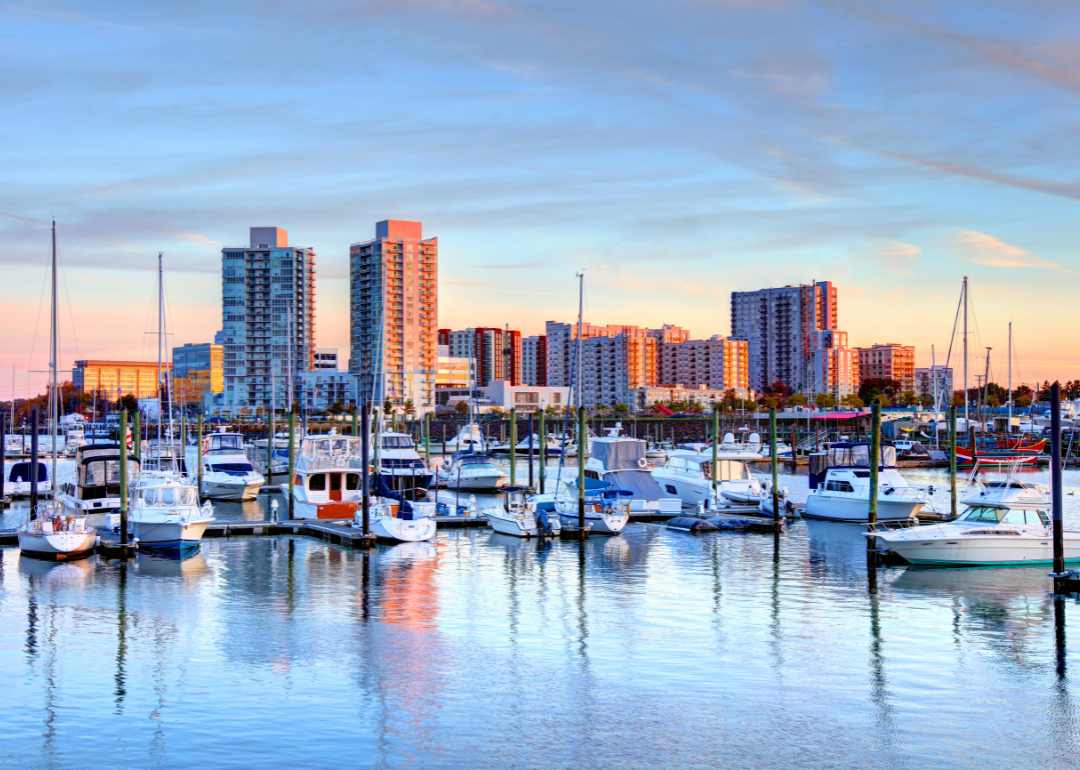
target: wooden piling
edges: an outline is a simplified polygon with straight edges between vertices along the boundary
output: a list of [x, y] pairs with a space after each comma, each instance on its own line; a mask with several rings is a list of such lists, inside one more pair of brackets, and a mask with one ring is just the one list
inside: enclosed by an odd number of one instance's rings
[[770, 457], [771, 465], [773, 518], [779, 520], [781, 516], [779, 501], [778, 475], [777, 438], [776, 407], [770, 407]]
[[511, 408], [510, 413], [510, 422], [509, 431], [510, 435], [509, 444], [510, 459], [509, 482], [511, 487], [516, 486], [516, 453], [517, 433], [516, 408]]
[[295, 414], [290, 411], [289, 420], [288, 475], [288, 511], [290, 520], [294, 518], [294, 494], [293, 496], [295, 473]]
[[370, 475], [369, 471], [370, 417], [370, 410], [365, 403], [361, 415], [361, 423], [360, 432], [362, 468], [362, 532], [365, 537], [370, 536]]
[[1061, 455], [1061, 426], [1060, 383], [1055, 381], [1051, 387], [1050, 399], [1051, 403], [1051, 491], [1053, 538], [1053, 565], [1054, 593], [1063, 595], [1068, 589], [1068, 577], [1065, 573], [1063, 538], [1063, 493]]
[[546, 448], [547, 444], [545, 412], [542, 408], [539, 413], [540, 458], [539, 463], [539, 490], [540, 494], [545, 494], [545, 482], [547, 459], [547, 453]]
[[122, 438], [119, 454], [120, 489], [120, 545], [125, 547], [128, 543], [128, 529], [127, 525], [128, 509], [128, 450], [126, 444], [127, 422], [127, 409], [121, 409], [119, 416], [119, 427]]
[[958, 515], [957, 470], [957, 442], [956, 425], [957, 413], [956, 406], [952, 405], [949, 411], [949, 460], [950, 476], [951, 516], [954, 520]]

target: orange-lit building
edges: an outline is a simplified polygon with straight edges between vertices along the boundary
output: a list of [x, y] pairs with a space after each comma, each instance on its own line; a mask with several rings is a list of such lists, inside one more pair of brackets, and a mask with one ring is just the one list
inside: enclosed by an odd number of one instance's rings
[[915, 392], [915, 347], [894, 343], [875, 344], [868, 348], [855, 348], [859, 357], [859, 373], [860, 381], [871, 379], [891, 379], [900, 382], [900, 392]]
[[[158, 362], [144, 362], [101, 360], [83, 360], [75, 362], [72, 381], [75, 388], [81, 392], [90, 394], [99, 393], [111, 402], [124, 395], [132, 395], [140, 399], [158, 397]], [[169, 364], [162, 364], [162, 378], [168, 373]]]

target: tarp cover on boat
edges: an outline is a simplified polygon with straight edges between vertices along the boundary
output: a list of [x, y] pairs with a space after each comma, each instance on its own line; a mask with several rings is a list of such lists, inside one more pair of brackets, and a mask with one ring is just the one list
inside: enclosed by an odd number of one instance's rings
[[653, 476], [647, 472], [635, 469], [615, 471], [605, 475], [605, 480], [616, 488], [630, 491], [633, 495], [633, 499], [647, 500], [674, 499], [674, 496], [670, 495], [663, 490]]
[[643, 440], [626, 439], [615, 441], [597, 440], [593, 442], [590, 451], [592, 457], [600, 462], [605, 470], [614, 471], [632, 468], [637, 469], [643, 467], [645, 459], [646, 444]]

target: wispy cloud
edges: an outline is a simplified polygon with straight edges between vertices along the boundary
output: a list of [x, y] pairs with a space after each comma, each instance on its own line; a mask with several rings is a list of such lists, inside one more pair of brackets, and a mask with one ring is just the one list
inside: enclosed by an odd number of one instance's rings
[[1009, 268], [1033, 268], [1072, 273], [1076, 271], [1054, 262], [1037, 257], [1030, 252], [1017, 246], [1008, 243], [988, 234], [976, 231], [962, 230], [949, 239], [959, 259], [970, 263]]
[[891, 241], [874, 249], [871, 254], [874, 262], [887, 272], [901, 276], [914, 276], [916, 271], [922, 251], [920, 247], [914, 244], [895, 241]]

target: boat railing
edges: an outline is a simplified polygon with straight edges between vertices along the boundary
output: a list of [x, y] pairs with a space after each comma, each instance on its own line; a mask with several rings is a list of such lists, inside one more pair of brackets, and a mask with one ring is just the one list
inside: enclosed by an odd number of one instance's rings
[[307, 471], [352, 470], [362, 470], [362, 458], [350, 455], [332, 457], [300, 457], [296, 466], [298, 470]]

